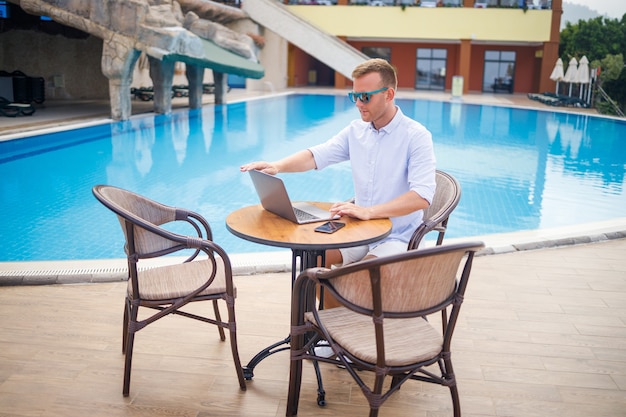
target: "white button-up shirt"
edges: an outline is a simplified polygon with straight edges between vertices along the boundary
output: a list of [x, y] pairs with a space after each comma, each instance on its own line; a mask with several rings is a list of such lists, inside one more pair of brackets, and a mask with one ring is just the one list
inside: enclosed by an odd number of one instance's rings
[[[431, 203], [435, 192], [435, 159], [431, 133], [420, 123], [406, 116], [397, 108], [396, 114], [390, 123], [379, 130], [375, 129], [374, 125], [359, 119], [352, 121], [349, 125], [328, 141], [309, 149], [314, 157], [317, 169], [322, 169], [329, 165], [350, 160], [355, 192], [355, 203], [360, 206], [367, 207], [387, 202], [411, 190]], [[387, 240], [397, 240], [408, 243], [415, 228], [422, 222], [423, 211], [419, 210], [404, 216], [391, 218], [393, 224], [391, 234], [385, 239], [369, 246], [373, 247]]]

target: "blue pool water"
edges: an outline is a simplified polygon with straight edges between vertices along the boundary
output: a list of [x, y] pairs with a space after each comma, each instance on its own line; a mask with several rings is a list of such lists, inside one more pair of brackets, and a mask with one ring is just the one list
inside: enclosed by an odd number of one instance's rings
[[[248, 176], [238, 172], [240, 164], [255, 160], [275, 160], [303, 148], [325, 140], [359, 115], [346, 97], [327, 95], [288, 95], [199, 109], [178, 111], [170, 115], [147, 115], [124, 121], [0, 143], [0, 241], [0, 261], [99, 259], [123, 257], [123, 237], [115, 216], [98, 203], [90, 192], [94, 184], [110, 184], [129, 189], [164, 203], [194, 210], [208, 218], [214, 230], [214, 239], [230, 253], [259, 252], [279, 249], [246, 242], [228, 233], [223, 222], [230, 211], [259, 202]], [[583, 115], [445, 102], [400, 99], [396, 102], [406, 114], [422, 122], [432, 131], [439, 168], [457, 176], [464, 190], [461, 200], [450, 221], [448, 237], [460, 237], [580, 224], [625, 216], [626, 122]], [[337, 201], [353, 195], [348, 163], [321, 171], [282, 175], [293, 200]]]

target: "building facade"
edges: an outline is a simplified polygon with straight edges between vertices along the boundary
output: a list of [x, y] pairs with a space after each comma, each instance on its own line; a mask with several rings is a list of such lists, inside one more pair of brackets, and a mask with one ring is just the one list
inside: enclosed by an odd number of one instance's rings
[[[330, 7], [319, 5], [287, 4], [289, 11], [342, 40], [371, 57], [384, 57], [399, 70], [399, 88], [440, 91], [451, 90], [453, 85], [461, 80], [462, 92], [509, 93], [526, 93], [554, 90], [554, 82], [549, 78], [558, 56], [562, 0], [527, 2], [492, 0], [486, 2], [477, 0], [463, 0], [440, 2], [423, 2], [422, 7], [404, 2], [385, 2], [394, 6], [373, 7], [365, 1], [355, 5], [349, 0], [337, 0], [337, 4]], [[332, 86], [343, 88], [351, 82], [296, 46], [289, 44], [287, 85], [294, 87], [308, 85]], [[423, 7], [429, 3], [439, 3], [439, 7]]]

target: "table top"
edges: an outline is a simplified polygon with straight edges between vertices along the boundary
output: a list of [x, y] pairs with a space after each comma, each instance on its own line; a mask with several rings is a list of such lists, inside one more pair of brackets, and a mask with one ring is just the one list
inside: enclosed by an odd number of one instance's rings
[[[390, 219], [380, 219], [364, 221], [346, 216], [336, 220], [347, 225], [333, 234], [316, 232], [313, 230], [324, 222], [319, 222], [300, 225], [294, 223], [266, 210], [260, 205], [244, 207], [233, 212], [226, 217], [226, 226], [229, 231], [240, 238], [257, 243], [273, 246], [304, 250], [321, 250], [360, 246], [375, 242], [389, 235], [392, 225]], [[316, 206], [328, 210], [332, 204], [328, 203], [312, 202]]]

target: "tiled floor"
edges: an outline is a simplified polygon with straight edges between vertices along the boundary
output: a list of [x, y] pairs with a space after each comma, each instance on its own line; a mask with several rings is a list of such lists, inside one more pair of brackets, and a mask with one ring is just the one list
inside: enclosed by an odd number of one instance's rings
[[[475, 263], [453, 344], [453, 359], [458, 378], [464, 417], [624, 417], [626, 412], [626, 239], [614, 239], [601, 242], [477, 257]], [[191, 416], [282, 416], [285, 412], [289, 360], [286, 352], [277, 353], [259, 364], [246, 392], [239, 391], [227, 343], [219, 343], [216, 330], [179, 318], [167, 318], [140, 332], [137, 337], [130, 397], [122, 397], [121, 319], [124, 282], [92, 284], [0, 287], [0, 416]], [[289, 315], [289, 273], [237, 276], [237, 329], [242, 360], [245, 364], [258, 350], [287, 335]], [[316, 386], [311, 365], [305, 364], [299, 416], [366, 416], [368, 409], [358, 388], [341, 368], [325, 365], [323, 371], [328, 404], [323, 410], [316, 405]], [[411, 381], [382, 406], [380, 416], [451, 417], [451, 404], [447, 389]]]

